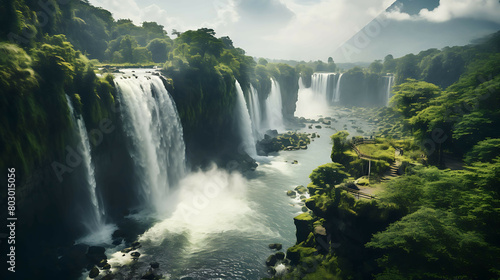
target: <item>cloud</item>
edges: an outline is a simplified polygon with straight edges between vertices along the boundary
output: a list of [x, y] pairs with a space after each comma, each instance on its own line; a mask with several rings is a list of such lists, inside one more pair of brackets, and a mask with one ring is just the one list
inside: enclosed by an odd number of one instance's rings
[[235, 45], [246, 50], [248, 55], [260, 57], [306, 60], [326, 59], [333, 54], [335, 49], [355, 34], [392, 4], [394, 0], [266, 0], [192, 0], [188, 1], [168, 0], [159, 1], [155, 0], [140, 1], [136, 0], [90, 0], [94, 5], [102, 7], [111, 11], [115, 18], [130, 18], [136, 25], [146, 21], [155, 21], [164, 26], [166, 30], [176, 29], [182, 31], [204, 27], [212, 28], [217, 32], [217, 36], [230, 36]]
[[497, 0], [441, 0], [438, 7], [432, 10], [425, 9], [421, 9], [418, 15], [411, 15], [401, 11], [401, 6], [397, 6], [389, 11], [385, 12], [384, 16], [388, 19], [399, 21], [416, 20], [423, 20], [431, 22], [445, 22], [450, 20], [459, 18], [464, 19], [473, 19], [489, 21], [497, 23], [500, 23], [500, 2]]
[[441, 0], [439, 6], [433, 10], [422, 9], [419, 14], [419, 17], [434, 22], [442, 22], [457, 18], [467, 18], [485, 20], [500, 23], [500, 2], [497, 0]]
[[416, 20], [418, 19], [417, 16], [412, 16], [409, 14], [401, 11], [402, 5], [398, 5], [389, 11], [387, 11], [383, 14], [387, 19], [399, 21], [412, 20]]

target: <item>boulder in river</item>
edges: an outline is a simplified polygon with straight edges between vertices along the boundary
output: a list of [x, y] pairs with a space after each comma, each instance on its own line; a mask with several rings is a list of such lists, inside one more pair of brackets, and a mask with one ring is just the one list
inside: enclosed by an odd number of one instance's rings
[[266, 262], [266, 266], [272, 266], [276, 265], [277, 261], [277, 257], [273, 254], [274, 255], [270, 255], [267, 259]]
[[285, 256], [286, 255], [282, 252], [277, 252], [275, 255], [278, 260], [284, 260]]
[[89, 274], [89, 278], [93, 279], [97, 277], [98, 276], [100, 272], [98, 268], [95, 266], [90, 270]]
[[288, 190], [290, 191], [287, 191], [287, 196], [294, 197], [296, 197], [296, 192], [292, 190]]
[[302, 185], [300, 185], [296, 187], [295, 190], [296, 191], [298, 192], [296, 193], [303, 194], [307, 192], [307, 188], [306, 188]]
[[273, 244], [269, 244], [268, 247], [271, 249], [281, 250], [282, 248], [282, 244], [278, 243], [271, 243]]

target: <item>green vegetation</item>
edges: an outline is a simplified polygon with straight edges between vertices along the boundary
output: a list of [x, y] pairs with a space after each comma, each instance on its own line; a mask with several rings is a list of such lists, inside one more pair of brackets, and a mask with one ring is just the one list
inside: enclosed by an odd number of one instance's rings
[[380, 159], [382, 159], [388, 162], [392, 162], [394, 159], [395, 152], [395, 148], [391, 146], [390, 146], [388, 142], [384, 142], [386, 143], [366, 144], [361, 144], [357, 145], [358, 148], [360, 152], [373, 158]]
[[[327, 237], [323, 236], [311, 229], [307, 239], [297, 240], [298, 244], [290, 248], [291, 272], [280, 279], [499, 279], [500, 245], [498, 231], [500, 220], [500, 193], [498, 188], [500, 175], [500, 137], [498, 133], [500, 98], [500, 61], [498, 45], [500, 33], [496, 33], [479, 44], [463, 47], [446, 48], [442, 51], [431, 50], [399, 59], [387, 56], [382, 65], [382, 71], [395, 72], [399, 83], [395, 89], [391, 107], [368, 111], [368, 121], [379, 125], [379, 135], [385, 135], [385, 139], [378, 138], [376, 144], [358, 144], [361, 153], [383, 159], [387, 165], [394, 157], [394, 148], [402, 149], [404, 154], [396, 158], [404, 164], [405, 174], [381, 184], [382, 191], [377, 193], [378, 199], [355, 199], [345, 191], [320, 178], [333, 176], [330, 171], [318, 167], [311, 175], [312, 182], [308, 187], [311, 197], [305, 204], [312, 212], [313, 224], [326, 227]], [[333, 146], [331, 156], [334, 166], [348, 175], [357, 177], [363, 166], [355, 153], [351, 151], [346, 131], [332, 135]], [[437, 169], [447, 164], [446, 157], [453, 157], [455, 161], [466, 165], [457, 170]], [[371, 72], [380, 71], [380, 61], [368, 67]], [[304, 236], [308, 228], [296, 223], [297, 229]], [[306, 248], [318, 250], [308, 254]]]
[[66, 98], [66, 94], [73, 96], [76, 109], [81, 112], [88, 121], [89, 128], [96, 126], [101, 119], [110, 115], [108, 109], [114, 101], [114, 89], [109, 80], [97, 78], [88, 61], [80, 52], [74, 50], [72, 45], [66, 39], [64, 35], [45, 36], [41, 42], [34, 43], [36, 47], [27, 52], [14, 44], [0, 43], [0, 48], [2, 63], [0, 67], [1, 75], [1, 111], [4, 115], [0, 126], [1, 136], [0, 142], [2, 157], [1, 166], [6, 166], [7, 162], [12, 165], [22, 167], [18, 171], [24, 174], [48, 160], [63, 156], [65, 146], [72, 142], [72, 130]]

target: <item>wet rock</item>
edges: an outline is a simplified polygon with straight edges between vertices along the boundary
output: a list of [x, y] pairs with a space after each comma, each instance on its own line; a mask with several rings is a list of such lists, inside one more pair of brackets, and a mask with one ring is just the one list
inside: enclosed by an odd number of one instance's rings
[[267, 258], [266, 262], [266, 266], [272, 266], [276, 265], [277, 261], [277, 257], [275, 255], [271, 255]]
[[150, 264], [151, 268], [155, 269], [159, 268], [159, 263], [157, 262], [153, 262], [151, 263]]
[[296, 192], [292, 190], [288, 190], [290, 191], [287, 191], [287, 196], [294, 197], [296, 197]]
[[296, 187], [295, 190], [297, 193], [302, 194], [303, 194], [307, 192], [307, 188], [306, 188], [302, 185], [300, 185]]
[[100, 272], [98, 268], [95, 266], [90, 270], [89, 274], [89, 278], [93, 279], [97, 277], [98, 276]]
[[102, 268], [103, 270], [107, 270], [111, 269], [111, 265], [108, 263], [106, 263]]
[[121, 252], [124, 253], [128, 253], [134, 250], [134, 248], [132, 247], [127, 247], [129, 248], [122, 249]]
[[136, 251], [129, 254], [134, 258], [139, 258], [141, 254], [138, 252]]
[[273, 244], [269, 244], [268, 246], [270, 249], [281, 250], [282, 248], [282, 244], [278, 243], [271, 243]]
[[278, 261], [279, 260], [284, 260], [285, 256], [286, 255], [282, 252], [277, 252], [275, 255]]
[[101, 260], [97, 265], [97, 266], [102, 268], [103, 267], [107, 264], [107, 260], [105, 259]]
[[141, 246], [140, 242], [136, 241], [135, 241], [131, 244], [131, 248], [132, 247], [135, 249], [142, 247]]

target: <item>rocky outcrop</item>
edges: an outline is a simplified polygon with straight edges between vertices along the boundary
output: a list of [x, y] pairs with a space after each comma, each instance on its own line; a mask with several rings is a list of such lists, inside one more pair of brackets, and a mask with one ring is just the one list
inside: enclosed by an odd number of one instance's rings
[[272, 152], [278, 152], [276, 151], [286, 150], [290, 151], [292, 150], [307, 149], [307, 145], [310, 144], [310, 135], [306, 133], [289, 132], [277, 135], [276, 137], [273, 137], [268, 134], [265, 135], [264, 139], [258, 142], [256, 146], [259, 155], [267, 155]]
[[306, 240], [308, 236], [312, 231], [313, 230], [312, 226], [314, 221], [313, 217], [308, 213], [303, 213], [294, 218], [294, 223], [296, 227], [296, 237], [297, 243], [300, 243]]

